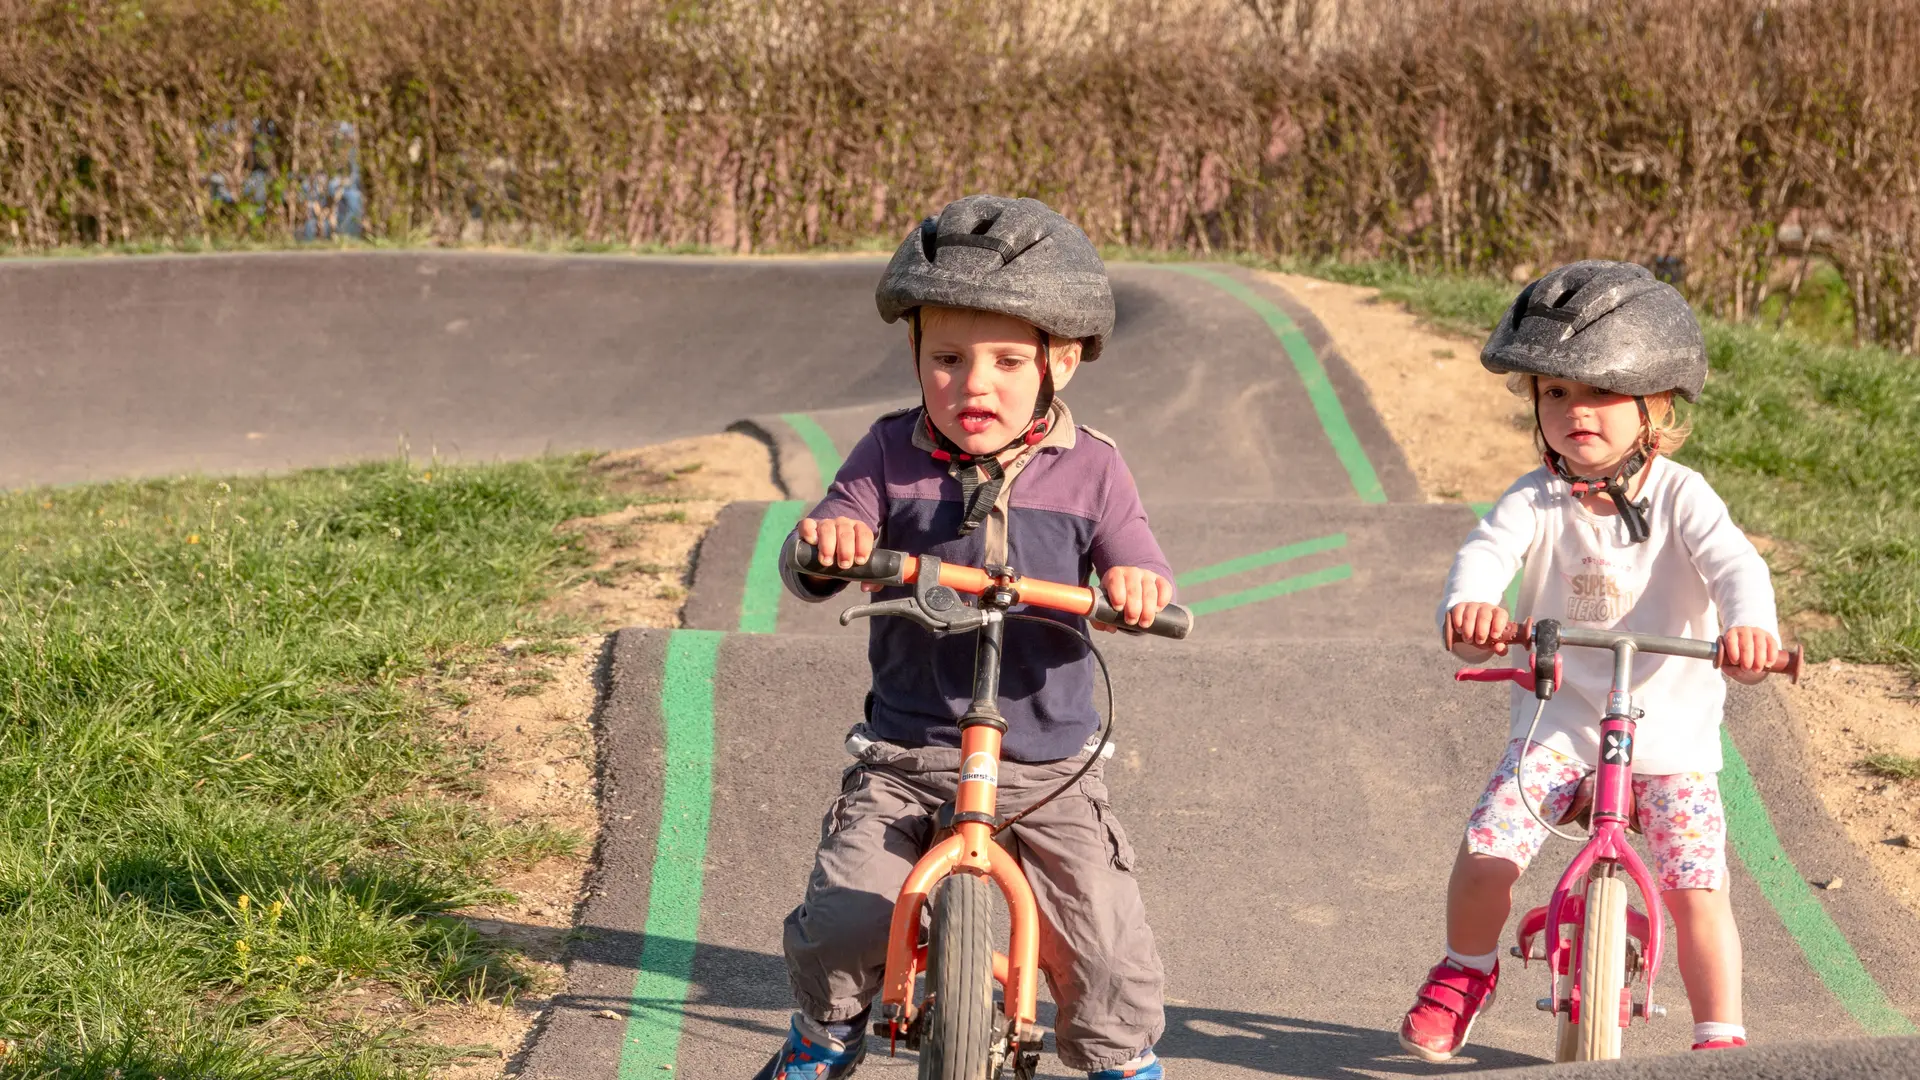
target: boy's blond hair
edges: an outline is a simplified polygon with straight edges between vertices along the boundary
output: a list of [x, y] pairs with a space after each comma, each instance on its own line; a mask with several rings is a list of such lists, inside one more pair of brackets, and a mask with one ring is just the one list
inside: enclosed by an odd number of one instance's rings
[[[1685, 444], [1692, 431], [1692, 419], [1680, 417], [1674, 391], [1664, 391], [1644, 397], [1649, 423], [1644, 425], [1643, 438], [1651, 453], [1657, 455], [1671, 456]], [[1543, 455], [1549, 449], [1537, 419], [1538, 377], [1528, 373], [1516, 372], [1508, 375], [1507, 388], [1517, 396], [1525, 397], [1534, 403], [1536, 420], [1533, 436], [1536, 447]]]

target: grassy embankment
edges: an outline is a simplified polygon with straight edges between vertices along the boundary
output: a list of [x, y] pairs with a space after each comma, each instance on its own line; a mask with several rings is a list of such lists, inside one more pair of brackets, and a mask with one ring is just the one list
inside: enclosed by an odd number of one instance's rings
[[585, 838], [498, 821], [474, 798], [475, 749], [452, 738], [428, 711], [452, 693], [442, 682], [509, 636], [552, 650], [574, 626], [538, 613], [537, 600], [584, 558], [554, 525], [613, 505], [578, 457], [490, 467], [431, 468], [397, 462], [229, 482], [195, 479], [93, 485], [0, 494], [0, 854], [0, 1076], [331, 1078], [415, 1075], [431, 1053], [339, 1008], [356, 987], [416, 1002], [511, 996], [527, 979], [514, 958], [441, 913], [489, 896], [492, 873], [585, 843]]

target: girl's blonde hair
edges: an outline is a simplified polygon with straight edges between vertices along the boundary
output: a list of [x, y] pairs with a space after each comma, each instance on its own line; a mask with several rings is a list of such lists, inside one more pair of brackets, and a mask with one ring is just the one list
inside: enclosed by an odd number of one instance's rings
[[[1684, 445], [1692, 431], [1692, 419], [1680, 417], [1675, 395], [1671, 390], [1645, 396], [1645, 401], [1649, 423], [1644, 425], [1643, 442], [1654, 455], [1672, 456]], [[1509, 374], [1507, 386], [1515, 395], [1527, 398], [1534, 403], [1536, 420], [1533, 436], [1536, 448], [1543, 454], [1549, 449], [1537, 419], [1538, 376], [1522, 372]]]

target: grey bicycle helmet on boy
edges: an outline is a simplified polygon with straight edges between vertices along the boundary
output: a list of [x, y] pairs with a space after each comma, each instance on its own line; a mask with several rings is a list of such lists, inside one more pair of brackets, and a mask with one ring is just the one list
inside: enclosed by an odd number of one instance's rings
[[885, 271], [875, 297], [883, 320], [892, 323], [925, 304], [996, 312], [1021, 319], [1055, 337], [1082, 341], [1082, 361], [1096, 360], [1115, 322], [1114, 305], [1106, 268], [1092, 244], [1078, 227], [1037, 199], [975, 194], [949, 203], [938, 216], [925, 219], [900, 245]]
[[998, 457], [1012, 448], [1038, 445], [1049, 434], [1055, 392], [1049, 354], [1051, 337], [1080, 340], [1082, 362], [1096, 360], [1116, 320], [1111, 288], [1103, 262], [1083, 231], [1038, 200], [981, 194], [957, 199], [914, 229], [896, 250], [875, 293], [880, 314], [888, 324], [905, 317], [912, 319], [916, 372], [919, 364], [920, 308], [928, 305], [996, 312], [1022, 320], [1042, 330], [1037, 359], [1042, 378], [1032, 416], [1019, 435], [998, 450], [983, 454], [968, 453], [937, 429], [922, 404], [923, 431], [935, 448], [932, 454], [960, 480], [966, 509], [959, 534], [968, 536], [987, 518], [1006, 477]]
[[1573, 474], [1564, 459], [1550, 448], [1543, 453], [1545, 463], [1576, 497], [1603, 493], [1612, 499], [1634, 544], [1649, 540], [1648, 501], [1628, 498], [1629, 482], [1653, 456], [1652, 430], [1646, 396], [1671, 391], [1693, 402], [1703, 387], [1708, 368], [1701, 329], [1688, 304], [1673, 286], [1655, 279], [1647, 269], [1633, 263], [1587, 260], [1556, 268], [1524, 288], [1489, 337], [1480, 359], [1489, 371], [1568, 379], [1634, 398], [1641, 414], [1645, 441], [1606, 477], [1590, 477]]
[[1491, 334], [1480, 356], [1484, 367], [1495, 372], [1564, 378], [1639, 398], [1670, 390], [1695, 402], [1708, 374], [1702, 331], [1687, 302], [1673, 286], [1655, 279], [1646, 268], [1630, 263], [1587, 259], [1554, 269], [1523, 289]]

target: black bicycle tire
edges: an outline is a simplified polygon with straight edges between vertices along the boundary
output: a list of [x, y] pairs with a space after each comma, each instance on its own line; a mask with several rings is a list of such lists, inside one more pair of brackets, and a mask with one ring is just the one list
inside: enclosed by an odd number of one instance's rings
[[958, 872], [945, 879], [934, 895], [929, 944], [927, 987], [932, 996], [926, 1031], [921, 1043], [918, 1080], [987, 1080], [992, 1046], [1004, 1027], [1003, 1016], [995, 1007], [993, 989], [992, 885], [978, 874]]

